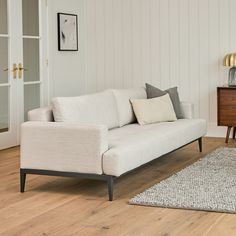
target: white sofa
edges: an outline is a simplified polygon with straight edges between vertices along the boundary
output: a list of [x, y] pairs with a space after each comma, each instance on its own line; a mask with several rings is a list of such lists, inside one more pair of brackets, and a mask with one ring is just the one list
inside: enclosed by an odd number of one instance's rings
[[107, 90], [100, 93], [76, 97], [62, 97], [54, 98], [52, 102], [52, 107], [41, 108], [33, 110], [28, 113], [29, 121], [22, 124], [21, 141], [21, 167], [20, 171], [21, 183], [21, 192], [24, 192], [26, 174], [34, 174], [64, 176], [71, 176], [104, 180], [108, 182], [109, 200], [113, 200], [113, 180], [118, 177], [159, 157], [194, 141], [198, 140], [201, 152], [201, 139], [206, 133], [206, 121], [202, 119], [193, 119], [193, 105], [186, 102], [181, 103], [182, 111], [184, 115], [185, 119], [180, 119], [174, 122], [169, 122], [159, 123], [141, 126], [137, 124], [129, 98], [147, 98], [145, 88], [138, 89], [120, 90]]

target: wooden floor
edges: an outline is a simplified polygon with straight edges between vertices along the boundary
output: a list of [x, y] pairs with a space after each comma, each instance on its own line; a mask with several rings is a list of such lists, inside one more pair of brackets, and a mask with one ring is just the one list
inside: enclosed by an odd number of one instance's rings
[[[131, 197], [189, 165], [218, 147], [225, 146], [223, 139], [211, 138], [206, 138], [204, 141], [204, 151], [201, 155], [198, 151], [197, 143], [192, 144], [171, 154], [162, 157], [153, 162], [149, 165], [125, 176], [116, 181], [115, 188], [115, 201], [111, 202], [107, 201], [107, 192], [105, 183], [96, 181], [91, 181], [57, 177], [35, 176], [27, 176], [26, 188], [26, 192], [22, 194], [18, 192], [19, 184], [19, 148], [16, 148], [0, 151], [0, 235], [22, 235], [26, 236], [41, 235], [55, 235], [59, 236], [76, 235], [88, 236], [92, 235], [131, 236], [148, 235], [146, 236], [159, 235], [171, 236], [175, 235], [184, 236], [204, 235], [219, 236], [236, 236], [236, 214], [227, 214], [187, 210], [167, 209], [151, 207], [133, 206], [127, 203]], [[229, 146], [236, 147], [236, 141], [230, 140]]]

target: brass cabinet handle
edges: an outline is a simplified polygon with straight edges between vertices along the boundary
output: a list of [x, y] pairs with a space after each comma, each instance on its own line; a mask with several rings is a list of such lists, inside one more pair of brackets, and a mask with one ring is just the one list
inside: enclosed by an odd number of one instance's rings
[[8, 68], [2, 70], [5, 72], [8, 71]]
[[20, 80], [22, 77], [23, 71], [27, 71], [28, 70], [24, 68], [22, 64], [23, 63], [19, 63], [18, 68], [19, 66], [19, 71], [18, 76]]

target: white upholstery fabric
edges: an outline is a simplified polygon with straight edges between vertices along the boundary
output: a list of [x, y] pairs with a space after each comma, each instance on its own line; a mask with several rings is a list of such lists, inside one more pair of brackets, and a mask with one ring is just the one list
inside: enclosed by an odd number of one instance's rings
[[119, 126], [121, 127], [128, 124], [134, 123], [136, 120], [130, 101], [131, 98], [136, 99], [143, 99], [147, 98], [147, 96], [145, 88], [140, 88], [136, 89], [124, 89], [116, 90], [114, 89], [113, 91], [115, 98], [117, 106], [119, 118]]
[[132, 106], [136, 117], [140, 125], [144, 125], [154, 123], [170, 121], [174, 121], [177, 120], [175, 112], [169, 94], [166, 94], [166, 95], [150, 99], [131, 99]]
[[153, 124], [142, 126], [135, 124], [128, 125], [121, 128], [109, 131], [108, 136], [109, 150], [103, 154], [103, 170], [105, 174], [110, 175], [119, 176], [124, 173], [137, 167], [178, 148], [206, 134], [206, 121], [201, 119], [180, 119], [174, 122], [168, 122]]
[[107, 131], [107, 127], [102, 125], [80, 125], [76, 123], [56, 122], [25, 122], [22, 126], [21, 136], [22, 134], [21, 143], [21, 168], [39, 169], [74, 172], [87, 173], [102, 174], [102, 155], [108, 148]]
[[194, 117], [194, 107], [193, 103], [187, 102], [181, 102], [181, 107], [183, 115], [185, 119], [193, 119]]
[[[43, 121], [53, 121], [53, 115], [50, 107], [41, 108], [33, 110], [28, 113], [29, 119], [34, 122], [27, 122], [22, 125], [21, 140], [21, 168], [38, 169], [73, 172], [100, 174], [104, 173], [110, 175], [118, 176], [186, 144], [206, 134], [206, 121], [198, 119], [193, 119], [193, 104], [184, 102], [180, 104], [185, 118], [172, 122], [159, 123], [142, 126], [135, 124], [130, 124], [136, 121], [130, 101], [130, 98], [137, 99], [147, 99], [145, 88], [140, 89], [121, 90], [109, 90], [101, 93], [77, 97], [57, 98], [53, 99], [53, 109], [55, 120], [60, 122], [40, 122]], [[121, 126], [118, 129], [106, 130]]]
[[54, 118], [56, 122], [73, 122], [88, 123], [100, 125], [106, 125], [110, 129], [114, 128], [119, 126], [117, 108], [113, 93], [111, 90], [106, 90], [106, 91], [99, 93], [87, 95], [76, 97], [58, 97], [53, 99], [52, 103]]
[[28, 112], [28, 120], [31, 121], [42, 121], [49, 122], [54, 120], [52, 111], [52, 107], [48, 106], [49, 107], [45, 107], [32, 110]]
[[[52, 107], [50, 106], [46, 107], [44, 107], [32, 110], [28, 112], [28, 120], [31, 121], [49, 121], [49, 122], [54, 120], [52, 109]], [[183, 114], [185, 119], [192, 119], [194, 116], [194, 107], [192, 103], [186, 102], [181, 102], [181, 106]]]

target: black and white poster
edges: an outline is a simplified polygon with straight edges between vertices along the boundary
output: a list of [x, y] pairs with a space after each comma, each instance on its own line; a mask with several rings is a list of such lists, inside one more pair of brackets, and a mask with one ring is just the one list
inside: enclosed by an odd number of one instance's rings
[[58, 50], [61, 51], [77, 51], [78, 49], [78, 28], [77, 15], [64, 13], [58, 13]]

